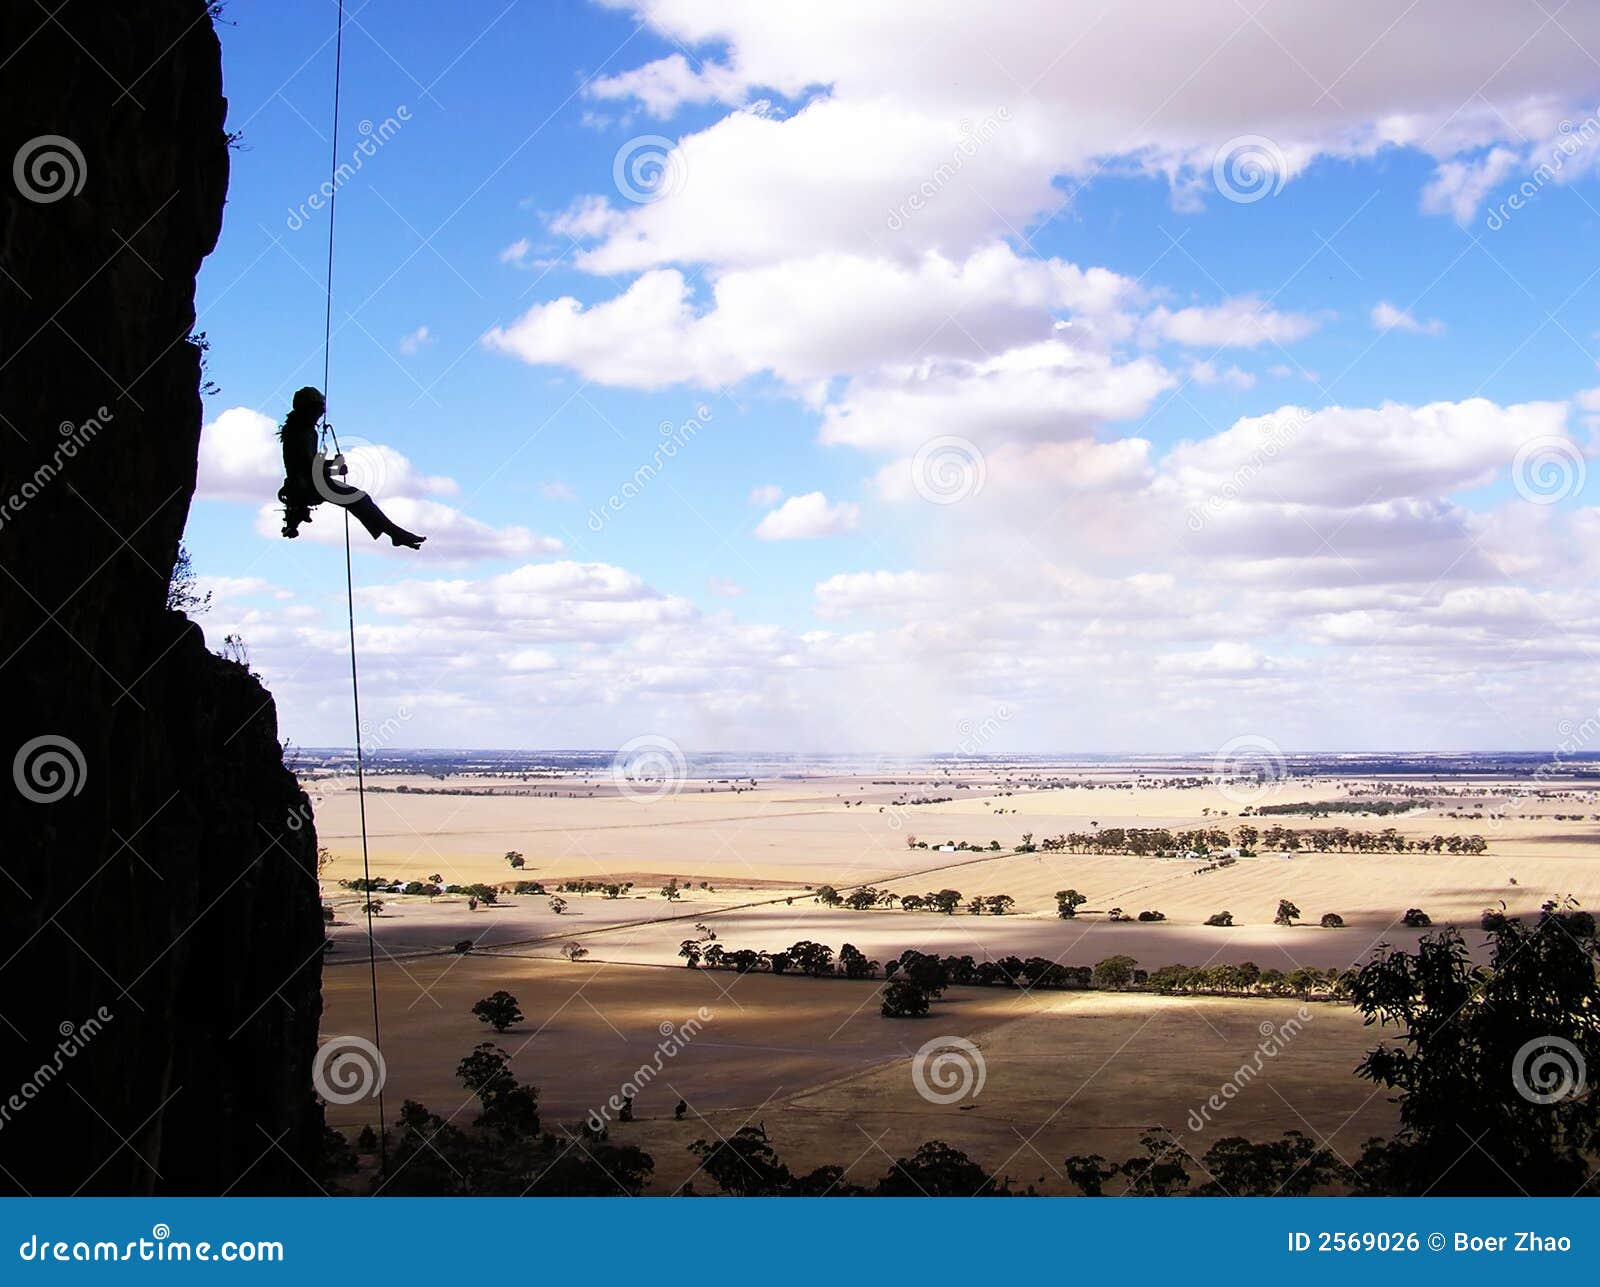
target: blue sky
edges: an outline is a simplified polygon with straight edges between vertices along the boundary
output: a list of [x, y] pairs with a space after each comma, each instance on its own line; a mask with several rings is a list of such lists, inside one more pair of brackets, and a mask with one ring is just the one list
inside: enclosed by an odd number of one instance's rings
[[[419, 556], [357, 542], [368, 705], [395, 745], [608, 746], [651, 733], [696, 749], [959, 749], [983, 726], [986, 749], [1203, 749], [1245, 735], [1292, 747], [1545, 748], [1592, 712], [1594, 492], [1584, 493], [1596, 376], [1596, 254], [1600, 23], [1501, 5], [1350, 6], [1337, 23], [1298, 6], [1154, 5], [1136, 24], [1115, 5], [1020, 5], [982, 21], [962, 5], [818, 5], [797, 16], [760, 5], [517, 3], [472, 7], [354, 0], [345, 31], [341, 159], [370, 148], [338, 191], [331, 419], [344, 440], [383, 444], [367, 475], [379, 500], [433, 539]], [[328, 174], [334, 5], [233, 0], [220, 27], [236, 152], [223, 235], [198, 284], [215, 383], [188, 543], [216, 598], [206, 633], [239, 632], [278, 698], [284, 734], [309, 745], [348, 741], [336, 516], [324, 512], [296, 543], [272, 535], [269, 431], [299, 384], [320, 383], [327, 212], [305, 205]], [[922, 495], [929, 442], [952, 451], [964, 495], [952, 505]], [[687, 443], [598, 525], [596, 512], [689, 420]], [[627, 157], [654, 159], [656, 188], [628, 190]], [[1231, 193], [1227, 158], [1241, 154], [1259, 166]], [[896, 224], [885, 215], [920, 190], [927, 203]]]

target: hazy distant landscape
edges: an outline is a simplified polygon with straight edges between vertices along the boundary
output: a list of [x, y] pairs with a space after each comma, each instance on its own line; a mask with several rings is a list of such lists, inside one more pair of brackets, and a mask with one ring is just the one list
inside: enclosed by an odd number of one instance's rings
[[[1307, 755], [1218, 767], [1204, 756], [692, 757], [620, 767], [608, 753], [380, 753], [369, 765], [366, 806], [373, 890], [362, 889], [357, 802], [346, 756], [302, 750], [297, 769], [316, 809], [328, 930], [323, 1036], [362, 1031], [370, 1008], [365, 907], [372, 905], [390, 1101], [413, 1098], [446, 1115], [464, 1100], [456, 1065], [486, 1032], [472, 1005], [503, 988], [524, 1015], [498, 1039], [517, 1077], [536, 1084], [546, 1120], [581, 1123], [655, 1056], [663, 1035], [689, 1022], [693, 1034], [636, 1093], [629, 1122], [607, 1117], [608, 1137], [651, 1154], [650, 1193], [708, 1186], [689, 1145], [758, 1123], [791, 1169], [843, 1165], [843, 1182], [865, 1183], [930, 1138], [948, 1142], [997, 1174], [1046, 1194], [1078, 1192], [1063, 1167], [1069, 1155], [1127, 1156], [1159, 1125], [1194, 1158], [1228, 1135], [1267, 1141], [1300, 1130], [1346, 1164], [1397, 1124], [1392, 1102], [1354, 1069], [1381, 1037], [1350, 1004], [1349, 979], [1382, 944], [1413, 951], [1424, 934], [1455, 926], [1483, 960], [1485, 913], [1537, 920], [1544, 905], [1600, 907], [1600, 764], [1522, 756]], [[919, 1018], [883, 1013], [906, 951], [944, 958], [953, 973]], [[931, 1037], [960, 1037], [949, 1066], [984, 1084], [946, 1104], [918, 1093], [919, 1050]], [[1191, 1117], [1286, 1022], [1292, 1035], [1215, 1119]], [[328, 1108], [328, 1120], [351, 1137], [376, 1122], [372, 1100]]]

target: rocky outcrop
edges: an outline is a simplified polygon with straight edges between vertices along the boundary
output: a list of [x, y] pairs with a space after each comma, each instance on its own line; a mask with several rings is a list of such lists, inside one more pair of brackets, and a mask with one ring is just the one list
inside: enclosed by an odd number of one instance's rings
[[75, 0], [67, 6], [0, 6], [0, 49], [11, 54], [0, 87], [0, 295], [0, 728], [0, 968], [0, 1192], [306, 1192], [322, 1134], [310, 1073], [320, 1007], [321, 931], [310, 808], [282, 762], [272, 698], [245, 668], [208, 653], [197, 627], [166, 606], [167, 587], [193, 491], [200, 429], [201, 350], [193, 343], [195, 274], [219, 236], [229, 163], [219, 49], [206, 0]]

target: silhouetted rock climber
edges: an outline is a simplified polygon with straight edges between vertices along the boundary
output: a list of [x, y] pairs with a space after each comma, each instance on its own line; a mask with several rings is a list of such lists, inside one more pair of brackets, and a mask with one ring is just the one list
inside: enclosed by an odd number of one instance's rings
[[345, 472], [342, 456], [326, 457], [318, 449], [317, 425], [325, 410], [325, 401], [319, 389], [307, 386], [295, 393], [291, 410], [279, 431], [286, 479], [277, 496], [285, 507], [284, 538], [297, 538], [299, 526], [311, 520], [311, 509], [325, 501], [339, 505], [355, 517], [374, 539], [387, 534], [395, 546], [418, 549], [426, 538], [396, 525], [363, 490], [347, 486], [339, 477]]

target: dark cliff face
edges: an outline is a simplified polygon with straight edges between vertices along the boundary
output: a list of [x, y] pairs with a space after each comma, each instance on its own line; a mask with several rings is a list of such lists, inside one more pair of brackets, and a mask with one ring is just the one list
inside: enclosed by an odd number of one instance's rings
[[201, 422], [200, 353], [192, 342], [195, 273], [219, 237], [228, 172], [219, 48], [205, 0], [76, 0], [64, 7], [11, 4], [0, 7], [0, 50], [13, 55], [0, 80], [0, 730], [0, 998], [0, 1193], [304, 1192], [322, 1132], [309, 1076], [320, 1008], [321, 926], [309, 806], [281, 761], [272, 698], [246, 669], [206, 652], [199, 630], [164, 601], [193, 489]]

